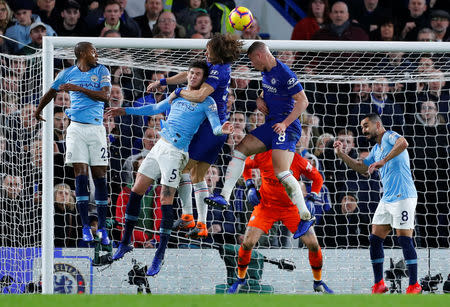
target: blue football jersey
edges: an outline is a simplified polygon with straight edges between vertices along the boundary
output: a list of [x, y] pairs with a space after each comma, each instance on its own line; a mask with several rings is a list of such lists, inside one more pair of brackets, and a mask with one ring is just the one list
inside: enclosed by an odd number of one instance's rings
[[[411, 173], [408, 150], [405, 150], [389, 161], [382, 167], [379, 170], [384, 192], [383, 195], [382, 200], [389, 203], [408, 198], [417, 198], [417, 193]], [[387, 130], [384, 134], [381, 141], [381, 145], [377, 144], [373, 147], [368, 156], [363, 162], [368, 166], [385, 158], [392, 149], [395, 143], [401, 136], [395, 132]]]
[[[269, 113], [265, 120], [272, 122], [281, 122], [292, 112], [294, 105], [294, 101], [292, 96], [303, 90], [303, 88], [294, 72], [291, 71], [289, 67], [277, 59], [276, 60], [278, 64], [269, 71], [262, 71], [262, 83], [264, 94], [264, 100], [268, 108]], [[299, 130], [301, 129], [300, 122], [297, 118], [290, 126]]]
[[[99, 64], [86, 72], [83, 72], [75, 65], [64, 70], [58, 74], [51, 87], [56, 90], [59, 90], [60, 85], [70, 83], [91, 90], [99, 91], [104, 87], [111, 87], [111, 78], [109, 70], [104, 66]], [[71, 107], [65, 111], [67, 115], [71, 120], [78, 122], [99, 125], [103, 124], [104, 101], [97, 101], [78, 91], [70, 91]]]
[[230, 84], [231, 78], [230, 76], [231, 72], [231, 68], [230, 64], [216, 64], [214, 65], [208, 62], [209, 74], [205, 82], [215, 89], [211, 96], [215, 101], [217, 106], [218, 112], [219, 117], [222, 123], [225, 122], [228, 116], [227, 109], [228, 91]]

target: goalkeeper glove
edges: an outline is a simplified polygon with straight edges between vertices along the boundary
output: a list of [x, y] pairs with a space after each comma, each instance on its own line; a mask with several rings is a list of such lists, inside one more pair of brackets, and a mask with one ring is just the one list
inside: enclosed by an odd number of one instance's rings
[[247, 199], [251, 205], [255, 206], [259, 204], [260, 202], [260, 194], [257, 190], [252, 179], [247, 179], [249, 180], [246, 180], [245, 184], [248, 190], [247, 191]]
[[305, 198], [305, 202], [307, 207], [311, 214], [312, 215], [316, 214], [315, 213], [315, 202], [319, 200], [319, 199], [318, 195], [314, 192], [310, 192]]

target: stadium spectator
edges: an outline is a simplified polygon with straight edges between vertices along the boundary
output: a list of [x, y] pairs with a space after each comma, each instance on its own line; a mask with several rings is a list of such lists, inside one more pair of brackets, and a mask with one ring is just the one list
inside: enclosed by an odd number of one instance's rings
[[241, 35], [241, 39], [256, 40], [260, 40], [262, 39], [260, 35], [259, 36], [260, 31], [260, 27], [258, 21], [258, 20], [254, 15], [253, 17], [253, 21], [251, 25], [251, 26], [246, 29], [243, 30]]
[[19, 50], [18, 53], [20, 55], [30, 55], [35, 53], [39, 51], [42, 47], [43, 36], [47, 36], [47, 31], [46, 26], [44, 23], [40, 22], [36, 22], [31, 25], [30, 26], [30, 33], [31, 43], [28, 44]]
[[69, 125], [69, 120], [67, 116], [63, 107], [57, 106], [55, 105], [53, 113], [54, 113], [53, 119], [54, 123], [54, 147], [55, 145], [54, 154], [54, 183], [63, 183], [68, 184], [70, 188], [75, 189], [75, 184], [73, 168], [64, 163], [64, 156], [66, 152], [66, 142], [65, 140], [67, 129]]
[[70, 106], [70, 96], [68, 92], [63, 91], [59, 91], [56, 95], [55, 99], [54, 100], [54, 106], [56, 107], [58, 106], [64, 108], [69, 108]]
[[[10, 46], [6, 40], [1, 36], [4, 36], [4, 32], [5, 32], [3, 28], [0, 28], [0, 54], [9, 54], [11, 53]], [[3, 66], [3, 59], [0, 61]]]
[[2, 32], [1, 36], [7, 28], [12, 25], [12, 21], [13, 13], [11, 9], [6, 0], [0, 0], [0, 29]]
[[53, 119], [54, 125], [54, 141], [57, 143], [59, 152], [64, 154], [65, 150], [65, 136], [67, 128], [69, 124], [69, 120], [62, 107], [56, 107], [55, 105], [54, 110], [54, 115]]
[[376, 113], [381, 117], [384, 126], [391, 128], [395, 127], [397, 128], [403, 125], [404, 121], [403, 115], [404, 113], [404, 109], [402, 104], [396, 103], [388, 95], [389, 90], [389, 86], [387, 78], [381, 77], [383, 78], [377, 78], [372, 84], [372, 89], [370, 105], [371, 107], [371, 112]]
[[434, 70], [430, 76], [430, 81], [426, 84], [422, 90], [418, 95], [418, 101], [432, 100], [438, 102], [438, 108], [439, 112], [444, 118], [448, 124], [450, 116], [449, 111], [449, 105], [450, 97], [448, 89], [444, 88], [446, 83], [443, 72], [439, 70]]
[[204, 39], [208, 39], [212, 37], [213, 33], [212, 32], [212, 24], [210, 16], [206, 13], [199, 13], [195, 19], [194, 30], [197, 32], [194, 34], [201, 34]]
[[233, 92], [229, 90], [228, 92], [227, 103], [227, 113], [232, 112], [230, 111], [234, 110], [234, 106], [235, 104], [236, 98]]
[[164, 11], [159, 15], [156, 25], [153, 29], [153, 35], [160, 35], [164, 38], [185, 38], [186, 32], [183, 26], [177, 24], [177, 21], [174, 14], [172, 12]]
[[290, 50], [284, 50], [282, 51], [278, 51], [276, 57], [281, 61], [286, 64], [289, 68], [293, 69], [295, 64], [296, 57], [294, 52]]
[[62, 183], [54, 185], [54, 247], [77, 247], [77, 240], [80, 236], [81, 230], [81, 221], [78, 220], [78, 215], [76, 211], [74, 192], [71, 189], [69, 185]]
[[408, 9], [408, 14], [401, 19], [401, 24], [400, 28], [402, 29], [400, 35], [402, 40], [411, 41], [416, 41], [418, 31], [426, 27], [430, 28], [430, 22], [429, 15], [427, 11], [427, 7], [426, 0], [409, 0]]
[[320, 135], [317, 139], [315, 143], [313, 154], [317, 157], [319, 164], [316, 168], [322, 171], [324, 169], [322, 160], [324, 159], [324, 151], [327, 143], [331, 142], [332, 140], [334, 143], [334, 136], [329, 133], [325, 133]]
[[147, 154], [148, 154], [160, 137], [157, 129], [148, 127], [145, 131], [142, 141], [143, 147], [141, 151], [133, 155], [128, 157], [125, 161], [122, 168], [123, 172], [122, 178], [124, 183], [132, 183], [133, 178], [132, 173], [133, 175], [133, 168], [134, 162], [141, 158], [145, 158]]
[[372, 41], [395, 41], [399, 40], [399, 31], [398, 27], [397, 22], [393, 17], [387, 16], [385, 16], [378, 19], [378, 25], [376, 30], [372, 31], [369, 34], [371, 42]]
[[378, 0], [364, 0], [362, 6], [356, 6], [356, 9], [351, 10], [352, 16], [359, 24], [364, 29], [366, 33], [370, 33], [378, 29], [379, 20], [386, 16], [392, 16], [392, 12], [388, 9], [381, 6]]
[[142, 37], [146, 37], [149, 38], [153, 37], [153, 30], [152, 30], [156, 23], [159, 16], [163, 9], [163, 5], [162, 0], [145, 0], [145, 13], [142, 15], [134, 18], [134, 19], [138, 25], [142, 32]]
[[234, 94], [236, 98], [234, 105], [234, 109], [237, 111], [246, 112], [253, 112], [256, 108], [256, 104], [257, 92], [259, 85], [257, 81], [251, 79], [249, 75], [250, 73], [250, 68], [245, 65], [237, 65], [233, 70], [234, 75], [232, 79], [232, 83], [231, 86], [233, 90]]
[[[382, 58], [378, 65], [380, 69], [380, 74], [384, 75], [387, 74], [393, 74], [402, 75], [406, 76], [415, 71], [417, 67], [416, 64], [406, 57], [404, 52], [390, 52], [383, 58]], [[398, 83], [394, 86], [398, 90], [402, 90], [404, 86], [403, 84], [399, 84]]]
[[[199, 30], [194, 29], [196, 22], [196, 18], [201, 14], [207, 14], [206, 5], [206, 0], [188, 0], [188, 5], [180, 11], [176, 13], [176, 18], [179, 24], [185, 28], [186, 32], [186, 37], [190, 37]], [[210, 21], [211, 24], [211, 18]], [[211, 31], [212, 32], [212, 27]]]
[[310, 123], [308, 123], [304, 121], [302, 121], [302, 131], [301, 136], [296, 146], [296, 152], [301, 156], [309, 161], [314, 167], [318, 168], [319, 166], [319, 162], [317, 158], [314, 154], [311, 153], [312, 146], [311, 145], [312, 129]]
[[323, 28], [328, 21], [329, 16], [329, 9], [328, 0], [310, 0], [309, 2], [307, 16], [299, 21], [294, 28], [291, 36], [291, 40], [309, 40], [313, 35], [316, 32], [320, 29]]
[[237, 111], [231, 113], [229, 121], [234, 125], [235, 130], [240, 131], [245, 131], [246, 127], [246, 118], [245, 113]]
[[33, 13], [40, 16], [41, 17], [41, 21], [52, 26], [54, 28], [56, 21], [60, 19], [60, 12], [55, 8], [56, 0], [36, 0], [36, 6], [33, 11]]
[[246, 129], [249, 134], [252, 130], [253, 130], [262, 125], [265, 123], [265, 115], [260, 111], [256, 109], [248, 116], [248, 119]]
[[331, 23], [327, 24], [324, 28], [317, 31], [310, 39], [317, 40], [355, 40], [353, 41], [362, 40], [369, 40], [367, 33], [358, 25], [354, 24], [350, 21], [349, 16], [348, 7], [346, 3], [342, 1], [337, 1], [332, 5], [330, 15]]
[[[14, 3], [14, 16], [16, 19], [15, 23], [6, 30], [5, 35], [6, 36], [18, 42], [19, 43], [12, 42], [11, 47], [14, 53], [18, 52], [21, 48], [31, 42], [30, 31], [30, 27], [33, 23], [37, 23], [41, 22], [41, 18], [38, 15], [32, 14], [33, 4], [31, 1], [19, 0]], [[56, 34], [52, 27], [46, 24], [47, 35], [52, 36], [56, 35]]]
[[126, 12], [122, 8], [120, 2], [113, 0], [108, 0], [104, 8], [103, 13], [103, 18], [100, 18], [98, 23], [95, 29], [96, 36], [103, 36], [104, 32], [108, 31], [110, 29], [114, 29], [118, 31], [122, 37], [140, 37], [141, 33], [139, 28], [136, 22], [128, 16]]
[[[133, 230], [132, 238], [135, 247], [154, 247], [156, 242], [154, 237], [150, 231], [160, 228], [155, 228], [156, 220], [154, 212], [159, 209], [160, 211], [160, 201], [159, 197], [161, 188], [156, 184], [149, 188], [143, 196], [141, 204], [140, 211], [136, 226], [138, 227]], [[132, 176], [132, 180], [123, 187], [120, 193], [116, 203], [115, 219], [119, 224], [118, 229], [122, 230], [125, 223], [126, 208], [130, 195], [132, 186], [133, 186], [137, 171], [139, 167], [144, 159], [144, 157], [141, 157], [133, 162]]]
[[59, 36], [89, 36], [89, 31], [85, 22], [82, 18], [81, 20], [80, 6], [78, 2], [74, 0], [67, 0], [60, 14], [62, 18], [58, 18], [54, 23], [54, 29]]
[[436, 40], [436, 36], [434, 32], [434, 31], [429, 28], [423, 28], [417, 32], [417, 41], [424, 42], [435, 42]]
[[448, 30], [449, 27], [450, 15], [447, 11], [443, 10], [433, 10], [430, 15], [431, 19], [431, 27], [434, 32], [436, 36], [436, 41], [442, 42], [443, 41], [449, 41], [450, 37], [450, 30]]

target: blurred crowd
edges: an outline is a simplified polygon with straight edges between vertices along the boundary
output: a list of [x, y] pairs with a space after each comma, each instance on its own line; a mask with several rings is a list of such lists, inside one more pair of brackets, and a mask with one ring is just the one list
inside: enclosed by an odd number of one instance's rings
[[[374, 112], [380, 115], [385, 126], [405, 136], [409, 144], [412, 171], [419, 194], [416, 223], [416, 242], [418, 246], [449, 247], [449, 181], [450, 177], [449, 154], [449, 105], [448, 58], [448, 54], [426, 53], [412, 57], [402, 52], [384, 54], [377, 66], [381, 71], [391, 72], [397, 69], [403, 73], [426, 76], [419, 82], [396, 82], [383, 77], [340, 84], [308, 81], [303, 84], [310, 103], [307, 114], [302, 115], [302, 136], [297, 146], [297, 153], [307, 159], [323, 175], [324, 183], [316, 205], [316, 232], [322, 247], [367, 247], [371, 219], [382, 193], [378, 174], [363, 176], [346, 167], [335, 155], [332, 145], [335, 140], [341, 141], [347, 154], [354, 158], [365, 159], [372, 145], [361, 134], [358, 126], [363, 115]], [[42, 70], [33, 57], [17, 57], [11, 55], [32, 55], [42, 47], [42, 37], [46, 35], [73, 36], [191, 38], [209, 38], [213, 33], [227, 30], [220, 17], [234, 7], [234, 1], [174, 0], [171, 9], [166, 11], [162, 0], [128, 1], [56, 0], [12, 1], [0, 0], [0, 41], [0, 55], [2, 70], [0, 93], [1, 215], [0, 246], [35, 246], [40, 239], [42, 176], [42, 125], [33, 120], [32, 115], [40, 98]], [[385, 1], [369, 0], [338, 1], [314, 0], [300, 2], [309, 14], [294, 27], [291, 39], [348, 40], [384, 40], [445, 41], [449, 39], [449, 23], [448, 2], [436, 0]], [[160, 122], [166, 114], [153, 116], [124, 116], [104, 120], [108, 137], [110, 164], [108, 175], [111, 231], [113, 239], [120, 240], [126, 206], [137, 169], [144, 158], [159, 138]], [[75, 204], [73, 168], [64, 165], [65, 135], [69, 122], [64, 110], [70, 107], [70, 95], [60, 91], [54, 102], [54, 173], [55, 247], [77, 247], [86, 246], [81, 239], [81, 225]], [[233, 149], [246, 135], [265, 121], [264, 115], [256, 109], [255, 99], [262, 87], [259, 81], [250, 77], [251, 69], [242, 61], [233, 66], [233, 77], [228, 97], [228, 108], [235, 131], [228, 139], [218, 160], [209, 170], [206, 179], [210, 193], [221, 187]], [[208, 215], [209, 238], [203, 241], [187, 240], [182, 232], [174, 235], [171, 243], [173, 247], [195, 247], [226, 243], [240, 243], [253, 207], [246, 201], [245, 184], [241, 179], [233, 192], [230, 208], [224, 210], [210, 209]], [[150, 70], [124, 66], [108, 66], [112, 76], [110, 107], [142, 106], [162, 101], [175, 87], [165, 87], [154, 93], [145, 93], [146, 83], [173, 75], [168, 65], [166, 70]], [[150, 187], [143, 199], [137, 227], [133, 235], [136, 247], [152, 248], [158, 243], [158, 231], [161, 218], [160, 186]], [[267, 236], [262, 236], [259, 247], [275, 248], [300, 246], [283, 225], [277, 223]], [[275, 54], [300, 75], [308, 71], [309, 67], [295, 68], [300, 56], [293, 51], [282, 51]], [[253, 26], [242, 33], [242, 39], [262, 39], [256, 18]], [[74, 64], [70, 60], [55, 61], [57, 71]], [[90, 213], [92, 228], [97, 226], [96, 209], [93, 203]], [[311, 182], [303, 177], [302, 184], [305, 196], [311, 190]], [[390, 238], [385, 245], [396, 245], [395, 238]], [[259, 172], [254, 172], [255, 182], [259, 180]]]

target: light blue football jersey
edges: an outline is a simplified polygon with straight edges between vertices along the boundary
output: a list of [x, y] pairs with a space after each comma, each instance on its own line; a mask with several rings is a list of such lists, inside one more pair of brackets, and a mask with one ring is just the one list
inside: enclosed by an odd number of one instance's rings
[[[382, 167], [379, 170], [384, 192], [383, 195], [382, 200], [388, 203], [408, 198], [417, 198], [417, 192], [413, 180], [410, 167], [409, 155], [407, 150], [405, 150], [389, 161]], [[364, 159], [364, 163], [368, 166], [385, 158], [392, 149], [397, 139], [401, 137], [398, 133], [389, 130], [384, 133], [381, 141], [381, 145], [377, 143], [372, 149], [366, 159]]]
[[[79, 67], [75, 65], [66, 69], [59, 73], [52, 85], [52, 89], [59, 90], [59, 86], [68, 83], [80, 86], [90, 90], [100, 91], [104, 87], [111, 87], [111, 76], [109, 70], [104, 66], [99, 64], [86, 72], [79, 71]], [[103, 125], [104, 101], [97, 101], [78, 91], [70, 91], [71, 107], [65, 111], [67, 115], [71, 120], [78, 122], [99, 125]]]

